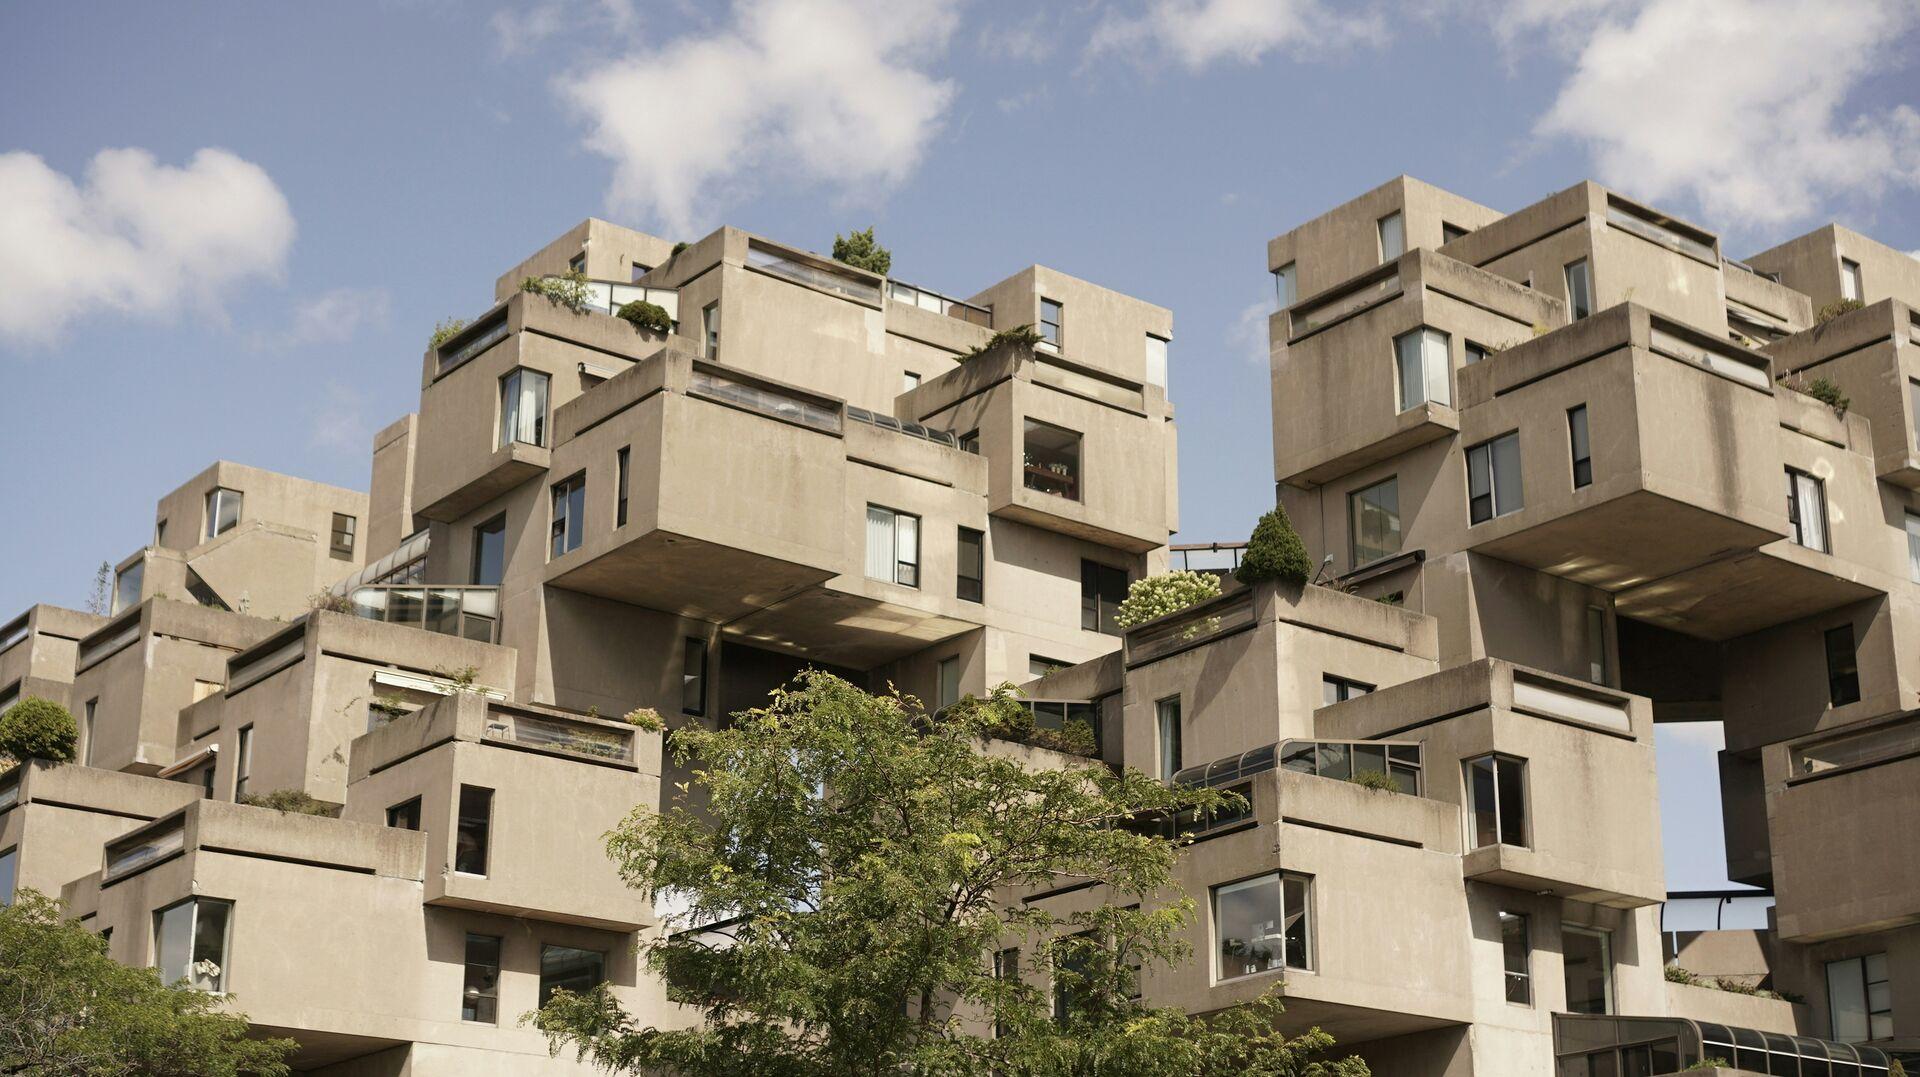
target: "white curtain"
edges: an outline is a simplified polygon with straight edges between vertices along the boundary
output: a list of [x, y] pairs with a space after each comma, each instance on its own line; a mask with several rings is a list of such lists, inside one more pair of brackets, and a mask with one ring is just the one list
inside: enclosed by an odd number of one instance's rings
[[874, 506], [867, 506], [867, 534], [865, 572], [868, 577], [891, 582], [894, 578], [895, 539], [894, 534], [894, 515], [888, 510]]

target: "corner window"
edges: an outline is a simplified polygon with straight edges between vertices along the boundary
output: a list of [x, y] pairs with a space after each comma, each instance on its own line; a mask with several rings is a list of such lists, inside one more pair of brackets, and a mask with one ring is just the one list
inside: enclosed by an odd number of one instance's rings
[[1451, 407], [1450, 382], [1450, 338], [1448, 334], [1429, 328], [1421, 328], [1394, 338], [1400, 398], [1399, 410], [1404, 411], [1428, 402]]
[[1860, 701], [1860, 691], [1854, 630], [1850, 623], [1826, 630], [1824, 634], [1825, 653], [1831, 706], [1838, 707]]
[[229, 924], [232, 902], [203, 898], [192, 898], [153, 913], [154, 929], [155, 965], [163, 982], [170, 984], [186, 981], [193, 989], [220, 994], [225, 991]]
[[1171, 782], [1182, 767], [1182, 729], [1181, 702], [1178, 695], [1159, 701], [1156, 706], [1158, 745], [1158, 776], [1162, 782]]
[[1311, 969], [1310, 879], [1306, 876], [1279, 872], [1212, 888], [1216, 964], [1215, 979], [1223, 981], [1285, 968]]
[[1592, 484], [1592, 466], [1587, 407], [1583, 404], [1569, 409], [1567, 413], [1569, 431], [1573, 486], [1576, 490]]
[[235, 527], [241, 518], [243, 499], [243, 494], [239, 491], [223, 488], [216, 488], [206, 495], [206, 526], [204, 534], [205, 539], [211, 539]]
[[1465, 762], [1474, 848], [1498, 845], [1527, 847], [1525, 777], [1525, 760], [1498, 754], [1489, 754]]
[[1167, 385], [1169, 340], [1151, 334], [1146, 334], [1145, 361], [1145, 382], [1164, 389]]
[[636, 262], [632, 262], [630, 269], [630, 283], [638, 283], [645, 275], [651, 271], [653, 267]]
[[588, 991], [605, 980], [605, 952], [549, 944], [542, 947], [539, 992], [539, 1004], [545, 1007], [556, 990], [564, 989], [577, 994]]
[[1070, 500], [1080, 500], [1079, 473], [1081, 438], [1079, 433], [1029, 418], [1024, 420], [1023, 483], [1025, 488]]
[[1578, 320], [1590, 316], [1593, 310], [1593, 297], [1589, 263], [1585, 258], [1566, 265], [1564, 270], [1566, 291], [1572, 320]]
[[1121, 631], [1115, 620], [1119, 606], [1125, 599], [1131, 582], [1127, 570], [1084, 559], [1081, 563], [1082, 629], [1089, 631], [1117, 634]]
[[704, 638], [688, 637], [684, 640], [681, 709], [683, 714], [698, 716], [704, 715], [707, 676], [708, 646]]
[[503, 576], [506, 520], [504, 514], [476, 526], [473, 533], [469, 583], [479, 586], [499, 586]]
[[1526, 915], [1501, 911], [1498, 915], [1502, 943], [1506, 1002], [1524, 1005], [1532, 1005], [1531, 976], [1531, 948], [1529, 930], [1529, 919]]
[[550, 558], [557, 558], [576, 549], [582, 544], [584, 536], [584, 509], [586, 486], [585, 472], [581, 472], [553, 486], [551, 493]]
[[704, 337], [704, 345], [703, 358], [716, 359], [720, 342], [721, 319], [719, 301], [705, 305], [702, 312], [702, 318]]
[[981, 531], [960, 526], [957, 539], [956, 594], [958, 599], [978, 603], [984, 601], [984, 535]]
[[1296, 263], [1290, 262], [1274, 271], [1278, 308], [1283, 309], [1291, 306], [1297, 299], [1297, 276]]
[[1035, 654], [1029, 654], [1029, 676], [1036, 679], [1049, 675], [1056, 671], [1069, 668], [1073, 663]]
[[390, 828], [417, 831], [421, 830], [421, 798], [415, 797], [407, 801], [390, 807], [386, 810], [386, 825]]
[[1490, 356], [1490, 351], [1486, 346], [1470, 340], [1463, 340], [1463, 360], [1465, 365], [1472, 365], [1486, 360]]
[[1349, 517], [1350, 565], [1355, 568], [1400, 553], [1402, 546], [1401, 522], [1397, 496], [1397, 475], [1349, 494]]
[[1056, 349], [1060, 346], [1062, 334], [1063, 308], [1061, 303], [1052, 299], [1042, 298], [1040, 302], [1040, 334], [1043, 340], [1053, 345]]
[[918, 587], [919, 517], [869, 504], [867, 512], [866, 574], [869, 578], [910, 587]]
[[1405, 251], [1404, 219], [1401, 212], [1397, 211], [1377, 220], [1377, 233], [1381, 261], [1386, 262], [1400, 257]]
[[1443, 245], [1465, 236], [1469, 230], [1451, 223], [1443, 221], [1441, 227]]
[[234, 798], [237, 803], [249, 792], [253, 735], [254, 726], [250, 723], [238, 729], [236, 753], [236, 775], [234, 783]]
[[335, 559], [352, 560], [356, 544], [357, 519], [349, 514], [333, 513], [331, 523], [330, 554]]
[[940, 660], [937, 666], [937, 707], [944, 708], [958, 702], [960, 695], [960, 660], [958, 655]]
[[616, 528], [625, 526], [628, 521], [629, 474], [630, 447], [621, 447], [616, 454], [617, 488], [616, 517]]
[[1842, 299], [1847, 300], [1860, 301], [1864, 300], [1861, 266], [1853, 260], [1842, 258], [1840, 262]]
[[488, 861], [493, 790], [481, 787], [461, 785], [459, 796], [454, 871], [464, 874], [484, 876], [488, 873]]
[[1331, 705], [1369, 694], [1375, 689], [1374, 685], [1332, 675], [1323, 675], [1323, 705]]
[[116, 574], [111, 610], [113, 615], [139, 604], [143, 584], [145, 557], [131, 563]]
[[1466, 453], [1470, 514], [1470, 526], [1520, 510], [1523, 506], [1520, 447], [1516, 431], [1472, 447]]
[[501, 938], [468, 933], [465, 938], [465, 964], [461, 1006], [461, 1020], [468, 1022], [497, 1024], [498, 986], [500, 967]]
[[911, 371], [903, 371], [900, 392], [905, 393], [910, 392], [919, 387], [921, 383], [921, 377], [918, 373]]
[[549, 394], [549, 379], [546, 374], [523, 368], [517, 368], [501, 379], [500, 427], [497, 447], [505, 447], [516, 442], [545, 447], [547, 411]]
[[1792, 540], [1799, 545], [1821, 552], [1829, 552], [1826, 509], [1823, 480], [1789, 467], [1786, 471], [1788, 490], [1788, 515]]
[[1614, 1000], [1610, 932], [1565, 924], [1562, 931], [1563, 964], [1568, 1013], [1607, 1014], [1614, 1012]]
[[1881, 953], [1829, 962], [1825, 968], [1829, 999], [1831, 1036], [1836, 1041], [1854, 1043], [1888, 1038], [1893, 1035], [1891, 991], [1887, 954]]

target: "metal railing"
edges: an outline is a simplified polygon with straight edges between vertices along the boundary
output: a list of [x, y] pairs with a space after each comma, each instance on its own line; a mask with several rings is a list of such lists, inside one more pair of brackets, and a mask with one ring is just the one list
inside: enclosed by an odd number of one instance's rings
[[876, 307], [880, 306], [882, 299], [880, 286], [850, 272], [843, 272], [769, 247], [756, 240], [750, 242], [745, 260], [747, 266], [815, 288], [837, 294]]
[[747, 382], [706, 370], [695, 368], [690, 379], [689, 390], [692, 394], [731, 404], [778, 419], [838, 435], [842, 431], [840, 408], [768, 386]]
[[872, 425], [911, 437], [919, 438], [971, 453], [978, 453], [977, 443], [963, 442], [953, 432], [933, 429], [917, 423], [908, 422], [853, 406], [849, 405], [846, 410], [847, 419]]
[[499, 627], [498, 587], [423, 585], [370, 585], [355, 589], [348, 597], [353, 615], [371, 620], [404, 625], [438, 633], [488, 643], [497, 642]]

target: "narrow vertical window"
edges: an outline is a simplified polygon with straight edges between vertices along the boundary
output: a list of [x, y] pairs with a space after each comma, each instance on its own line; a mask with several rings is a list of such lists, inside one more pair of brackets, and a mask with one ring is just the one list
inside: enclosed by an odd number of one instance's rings
[[937, 666], [937, 707], [944, 708], [958, 702], [960, 694], [960, 660], [957, 655], [940, 660]]
[[1159, 777], [1164, 782], [1171, 782], [1182, 767], [1182, 728], [1181, 701], [1178, 695], [1158, 701], [1156, 708], [1157, 713], [1159, 764]]
[[1586, 610], [1586, 631], [1589, 668], [1589, 679], [1593, 684], [1605, 685], [1607, 681], [1609, 658], [1606, 611], [1599, 606], [1588, 606]]
[[237, 802], [247, 795], [250, 782], [253, 739], [253, 724], [247, 724], [238, 729], [236, 755], [236, 775], [234, 785], [234, 797]]
[[[998, 950], [994, 956], [994, 978], [1001, 983], [1010, 984], [1017, 983], [1020, 979], [1020, 948], [1015, 947]], [[996, 1016], [995, 1025], [995, 1038], [1005, 1037], [1008, 1031], [1008, 1026]]]
[[500, 938], [469, 933], [465, 937], [465, 965], [460, 1017], [463, 1021], [488, 1024], [497, 1024], [498, 986], [502, 942]]
[[630, 447], [622, 447], [616, 453], [617, 480], [616, 528], [626, 526], [628, 519], [629, 480]]
[[476, 526], [473, 533], [469, 580], [471, 584], [479, 586], [498, 586], [503, 578], [506, 519], [503, 514]]
[[704, 358], [711, 359], [716, 358], [720, 344], [721, 319], [719, 301], [704, 306], [702, 313], [704, 336]]
[[1860, 263], [1842, 257], [1840, 261], [1842, 298], [1845, 300], [1864, 301], [1863, 283]]
[[1119, 606], [1125, 600], [1130, 584], [1128, 571], [1085, 559], [1081, 563], [1082, 587], [1082, 629], [1089, 631], [1118, 634], [1120, 630], [1115, 620]]
[[97, 731], [96, 715], [99, 698], [95, 697], [86, 701], [84, 708], [83, 726], [84, 742], [82, 765], [92, 767], [96, 756], [95, 745]]
[[708, 646], [706, 640], [696, 637], [688, 637], [684, 639], [681, 708], [683, 714], [702, 716], [705, 712], [706, 687], [708, 672]]
[[1578, 320], [1590, 316], [1593, 310], [1593, 296], [1589, 262], [1585, 258], [1569, 264], [1565, 267], [1565, 283], [1571, 319]]
[[1565, 925], [1562, 931], [1563, 967], [1568, 1011], [1573, 1013], [1606, 1014], [1614, 1012], [1613, 983], [1610, 934], [1603, 930]]
[[461, 785], [459, 797], [454, 870], [459, 873], [483, 876], [488, 873], [488, 863], [493, 790], [481, 787]]
[[11, 905], [14, 900], [14, 895], [17, 882], [18, 862], [18, 847], [0, 853], [0, 907]]
[[1788, 491], [1788, 514], [1791, 536], [1794, 542], [1808, 548], [1829, 553], [1826, 506], [1823, 480], [1792, 468], [1786, 468]]
[[240, 520], [244, 495], [239, 491], [217, 487], [206, 495], [206, 526], [204, 538], [209, 540], [235, 527]]
[[1909, 562], [1910, 579], [1915, 582], [1920, 582], [1920, 516], [1910, 511], [1905, 514], [1905, 529]]
[[579, 547], [584, 539], [584, 513], [586, 482], [586, 473], [582, 472], [552, 486], [551, 513], [550, 558], [557, 558]]
[[1514, 757], [1492, 754], [1466, 761], [1470, 816], [1472, 820], [1474, 848], [1505, 844], [1524, 848], [1527, 844], [1524, 780], [1525, 761]]
[[1278, 308], [1284, 309], [1294, 304], [1297, 299], [1297, 280], [1296, 263], [1290, 262], [1274, 271]]
[[978, 603], [984, 601], [984, 533], [978, 530], [960, 526], [957, 541], [956, 594], [959, 599]]
[[1145, 382], [1165, 389], [1168, 383], [1168, 340], [1153, 334], [1146, 334], [1145, 371]]
[[517, 368], [501, 378], [500, 425], [498, 447], [505, 447], [516, 442], [545, 447], [547, 409], [549, 393], [549, 379], [546, 374], [524, 368]]
[[1052, 299], [1042, 298], [1040, 302], [1040, 333], [1043, 341], [1052, 344], [1056, 350], [1060, 347], [1062, 336], [1063, 308], [1061, 303]]
[[330, 555], [335, 559], [351, 560], [354, 556], [357, 534], [357, 520], [355, 516], [339, 513], [333, 513], [331, 522]]
[[1828, 630], [1824, 633], [1825, 655], [1828, 675], [1830, 704], [1836, 707], [1852, 704], [1861, 700], [1854, 630], [1852, 624], [1844, 624]]
[[1399, 410], [1404, 411], [1428, 402], [1451, 407], [1450, 378], [1450, 338], [1448, 334], [1429, 328], [1421, 328], [1394, 338], [1400, 395]]
[[870, 504], [867, 508], [867, 542], [865, 563], [866, 575], [871, 578], [910, 587], [918, 587], [919, 517]]
[[1401, 520], [1398, 504], [1397, 475], [1349, 494], [1349, 523], [1350, 565], [1355, 568], [1400, 553], [1402, 546]]
[[1520, 510], [1523, 506], [1519, 440], [1516, 431], [1471, 447], [1466, 456], [1470, 513], [1470, 524], [1476, 524]]
[[1401, 212], [1397, 211], [1377, 220], [1377, 233], [1381, 261], [1386, 262], [1400, 257], [1405, 251], [1404, 219]]
[[1522, 914], [1500, 911], [1498, 915], [1502, 942], [1506, 1002], [1524, 1005], [1532, 1005], [1531, 978], [1531, 948], [1529, 932], [1529, 918]]
[[1581, 488], [1592, 484], [1592, 467], [1587, 407], [1583, 404], [1567, 410], [1568, 419], [1573, 483], [1574, 488]]

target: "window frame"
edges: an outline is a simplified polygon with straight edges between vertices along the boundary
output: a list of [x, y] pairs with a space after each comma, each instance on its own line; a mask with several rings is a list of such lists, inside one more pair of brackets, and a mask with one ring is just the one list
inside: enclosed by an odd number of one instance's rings
[[[1616, 962], [1612, 945], [1612, 931], [1587, 925], [1562, 923], [1563, 984], [1566, 978], [1565, 954], [1566, 948], [1564, 940], [1567, 935], [1579, 935], [1598, 939], [1603, 967], [1602, 994], [1603, 1014], [1614, 1014], [1618, 1010], [1615, 969]], [[1590, 1013], [1586, 1010], [1573, 1011], [1570, 997], [1566, 1001], [1569, 1012]]]
[[[499, 377], [499, 421], [496, 436], [495, 450], [506, 448], [514, 444], [549, 447], [552, 378], [546, 372], [523, 366], [516, 366]], [[531, 426], [531, 440], [522, 436]]]
[[[1858, 660], [1858, 643], [1853, 623], [1847, 622], [1823, 630], [1823, 646], [1829, 693], [1829, 705], [1836, 708], [1857, 703], [1861, 700]], [[1835, 667], [1837, 657], [1845, 664], [1839, 668]], [[1837, 653], [1836, 643], [1844, 639], [1844, 643]]]
[[[155, 909], [151, 914], [152, 942], [152, 960], [150, 966], [166, 981], [166, 971], [162, 951], [164, 917], [175, 910], [191, 905], [192, 911], [186, 939], [187, 953], [182, 976], [167, 982], [171, 984], [185, 980], [196, 990], [221, 997], [230, 993], [231, 949], [235, 904], [232, 900], [200, 895], [194, 895]], [[196, 956], [200, 951], [201, 905], [215, 905], [225, 907], [225, 918], [222, 924], [218, 959], [213, 961], [218, 971], [213, 978], [214, 986], [210, 988], [200, 986], [194, 982], [193, 969], [201, 960], [212, 960]]]
[[1842, 300], [1850, 300], [1864, 303], [1864, 279], [1860, 263], [1840, 255], [1839, 260]]
[[[956, 537], [956, 596], [959, 600], [980, 603], [984, 603], [984, 569], [986, 560], [984, 531], [959, 525]], [[973, 575], [968, 574], [968, 551], [971, 547], [974, 564]]]
[[0, 849], [0, 870], [0, 890], [0, 909], [14, 904], [18, 883], [19, 848], [17, 844], [5, 849]]
[[[1534, 1004], [1531, 961], [1533, 952], [1530, 915], [1501, 909], [1496, 912], [1501, 931], [1504, 997], [1509, 1004], [1532, 1008]], [[1518, 924], [1517, 932], [1509, 930], [1509, 925]], [[1519, 948], [1517, 956], [1514, 949], [1516, 935]], [[1514, 968], [1516, 955], [1520, 968]]]
[[549, 504], [550, 510], [548, 551], [549, 561], [557, 559], [580, 548], [584, 542], [585, 532], [587, 473], [583, 470], [551, 485]]
[[[470, 546], [469, 585], [499, 587], [503, 581], [506, 562], [506, 542], [507, 518], [504, 512], [473, 526]], [[481, 579], [484, 562], [483, 547], [485, 536], [495, 534], [499, 536], [499, 557], [498, 576], [491, 580]]]
[[[244, 508], [244, 492], [227, 487], [217, 486], [209, 491], [205, 498], [206, 521], [203, 531], [203, 541], [210, 541], [236, 528], [243, 518]], [[230, 499], [233, 505], [232, 518], [223, 525], [219, 522], [226, 515], [224, 510]]]
[[[422, 828], [422, 816], [423, 798], [417, 795], [411, 798], [389, 806], [385, 811], [386, 824], [388, 828], [419, 832]], [[413, 825], [409, 826], [398, 825], [397, 820], [405, 820], [410, 818]]]
[[[1314, 876], [1279, 868], [1210, 886], [1208, 903], [1211, 962], [1211, 983], [1215, 985], [1279, 973], [1316, 971], [1317, 948], [1314, 935], [1317, 918], [1314, 912]], [[1281, 943], [1278, 963], [1266, 968], [1227, 976], [1221, 964], [1224, 946], [1221, 934], [1220, 898], [1225, 894], [1251, 888], [1269, 881], [1275, 882], [1279, 903], [1279, 919], [1273, 922], [1279, 927]], [[1300, 935], [1301, 965], [1292, 963], [1287, 895], [1289, 882], [1297, 885], [1301, 893]]]
[[944, 709], [959, 701], [960, 695], [961, 656], [953, 655], [938, 660], [936, 664], [936, 709]]
[[247, 788], [250, 783], [254, 727], [254, 723], [248, 723], [238, 728], [236, 735], [235, 767], [234, 790], [233, 795], [235, 802], [239, 802], [247, 793]]
[[[1788, 481], [1788, 516], [1790, 527], [1789, 538], [1797, 545], [1822, 553], [1831, 553], [1830, 516], [1825, 495], [1824, 482], [1821, 478], [1805, 471], [1790, 466], [1785, 469]], [[1818, 512], [1819, 545], [1806, 541], [1807, 537], [1802, 502], [1809, 486]]]
[[[1571, 321], [1578, 321], [1591, 316], [1594, 312], [1595, 301], [1590, 258], [1583, 257], [1566, 264], [1563, 268], [1563, 283], [1565, 287]], [[1579, 277], [1579, 287], [1576, 295], [1575, 280], [1576, 271]]]
[[547, 965], [550, 951], [567, 951], [573, 954], [592, 955], [598, 959], [597, 978], [589, 987], [608, 982], [608, 951], [591, 949], [543, 941], [541, 948], [537, 999], [542, 1007], [546, 1004], [554, 990], [566, 986], [560, 983], [549, 984]]
[[1590, 605], [1585, 606], [1585, 620], [1589, 681], [1594, 684], [1604, 686], [1609, 684], [1612, 662], [1612, 650], [1607, 630], [1607, 610], [1604, 606]]
[[[709, 671], [709, 644], [703, 637], [683, 637], [682, 676], [680, 709], [682, 714], [703, 717], [706, 713], [706, 699]], [[695, 707], [691, 709], [687, 706], [689, 699], [694, 699]], [[697, 669], [690, 674], [687, 667], [696, 665], [697, 654]]]
[[[1056, 350], [1063, 348], [1064, 330], [1064, 303], [1044, 296], [1039, 297], [1038, 316], [1038, 326], [1042, 340], [1053, 345]], [[1049, 320], [1049, 307], [1053, 317]]]
[[630, 446], [622, 446], [616, 452], [616, 501], [615, 528], [624, 527], [628, 521], [630, 474]]
[[[1462, 760], [1463, 800], [1466, 810], [1468, 849], [1473, 850], [1502, 846], [1531, 849], [1531, 822], [1528, 760], [1500, 752], [1488, 752]], [[1519, 798], [1517, 826], [1520, 832], [1518, 841], [1508, 841], [1507, 795], [1502, 778], [1503, 765], [1517, 767], [1519, 773], [1512, 781]], [[1488, 813], [1481, 812], [1479, 788], [1475, 779], [1477, 765], [1486, 760], [1490, 766], [1493, 802]], [[1480, 819], [1483, 814], [1491, 814], [1495, 839], [1491, 842], [1482, 842]]]
[[[1379, 264], [1384, 264], [1406, 254], [1407, 246], [1404, 209], [1397, 209], [1392, 212], [1376, 219], [1376, 239], [1379, 256]], [[1396, 239], [1398, 249], [1389, 254], [1387, 241], [1389, 221], [1397, 233]]]
[[[1132, 582], [1132, 574], [1129, 569], [1082, 557], [1081, 562], [1081, 630], [1119, 636], [1125, 631], [1111, 621], [1119, 606], [1125, 599]], [[1103, 589], [1117, 577], [1120, 581], [1119, 598], [1113, 598]]]
[[[1829, 1029], [1831, 1040], [1844, 1043], [1861, 1043], [1892, 1036], [1892, 988], [1889, 953], [1882, 951], [1823, 962], [1823, 981], [1828, 993]], [[1860, 989], [1861, 1015], [1866, 1024], [1866, 1035], [1858, 1040], [1842, 1037], [1834, 990], [1836, 970], [1844, 974], [1848, 965], [1857, 966]], [[1875, 985], [1884, 985], [1886, 1008], [1875, 1010], [1873, 1001]], [[1873, 979], [1870, 964], [1876, 957], [1880, 962], [1882, 979]], [[1884, 1032], [1876, 1032], [1875, 1017], [1884, 1020]]]
[[[1085, 461], [1084, 451], [1085, 433], [1023, 415], [1022, 429], [1022, 488], [1073, 502], [1084, 502], [1083, 466]], [[1071, 450], [1051, 450], [1070, 462], [1070, 470], [1063, 475], [1068, 492], [1063, 493], [1045, 486], [1047, 482], [1060, 483], [1062, 474], [1030, 461], [1031, 452], [1030, 445], [1037, 428], [1057, 434], [1071, 435]], [[1043, 469], [1050, 478], [1035, 474], [1035, 468]]]
[[[1396, 414], [1430, 403], [1445, 407], [1452, 408], [1452, 334], [1423, 324], [1393, 337], [1398, 408]], [[1408, 342], [1417, 340], [1417, 348], [1412, 355], [1418, 364], [1417, 387], [1421, 398], [1413, 400], [1410, 390]], [[1441, 395], [1433, 395], [1437, 386]], [[1437, 358], [1438, 370], [1433, 369]]]
[[[354, 556], [357, 542], [357, 517], [349, 514], [332, 512], [329, 553], [333, 559], [352, 560]], [[341, 527], [344, 520], [345, 528]]]
[[[923, 521], [921, 516], [869, 502], [866, 507], [867, 513], [865, 572], [868, 579], [919, 590], [921, 578], [921, 530]], [[879, 522], [878, 513], [886, 516], [886, 529], [892, 545], [888, 576], [877, 576], [876, 551], [872, 548], [875, 528]], [[911, 520], [911, 543], [902, 537], [901, 520]], [[903, 553], [910, 555], [910, 559], [903, 559]]]
[[721, 329], [720, 301], [716, 299], [702, 307], [702, 358], [713, 360], [717, 358], [720, 345]]
[[[1524, 469], [1521, 459], [1521, 448], [1517, 428], [1469, 447], [1464, 454], [1467, 477], [1467, 496], [1470, 528], [1521, 511], [1525, 508], [1524, 483]], [[1510, 441], [1513, 446], [1512, 458], [1520, 474], [1516, 475], [1514, 485], [1518, 495], [1518, 503], [1510, 507], [1504, 506], [1500, 498], [1500, 478], [1498, 446]], [[1486, 486], [1485, 494], [1474, 493], [1475, 479], [1484, 477]], [[1482, 517], [1477, 503], [1484, 496], [1489, 512]], [[1484, 462], [1484, 470], [1476, 464], [1476, 459]]]
[[1165, 389], [1168, 384], [1170, 356], [1170, 339], [1149, 332], [1145, 334], [1145, 383]]
[[1580, 489], [1591, 485], [1593, 481], [1590, 424], [1590, 418], [1587, 404], [1583, 403], [1567, 409], [1567, 415], [1573, 489]]
[[[1377, 686], [1349, 678], [1322, 672], [1322, 706], [1330, 706], [1369, 694], [1377, 690]], [[1328, 700], [1329, 690], [1336, 697]]]
[[1298, 299], [1297, 288], [1297, 261], [1291, 261], [1273, 271], [1276, 283], [1276, 298], [1279, 310], [1284, 310], [1296, 303]]
[[[1372, 563], [1396, 556], [1403, 552], [1405, 536], [1398, 501], [1396, 474], [1348, 492], [1348, 542], [1349, 564], [1355, 570]], [[1370, 502], [1364, 500], [1366, 495], [1390, 486], [1393, 494], [1392, 524], [1393, 549], [1387, 550], [1384, 545], [1368, 548], [1382, 551], [1362, 559], [1361, 541], [1360, 511], [1364, 504], [1380, 514], [1386, 512], [1384, 505], [1377, 500]]]
[[[459, 787], [455, 807], [455, 827], [452, 869], [455, 874], [480, 878], [488, 877], [491, 866], [491, 836], [495, 789], [462, 783]], [[463, 861], [460, 839], [477, 829], [478, 837], [474, 844], [479, 858], [479, 871], [474, 871], [462, 866], [463, 862], [470, 865], [470, 860]], [[484, 815], [470, 815], [466, 804], [469, 792], [484, 795]]]
[[1170, 784], [1183, 767], [1182, 751], [1183, 739], [1183, 713], [1181, 696], [1177, 693], [1155, 701], [1156, 731], [1156, 755], [1159, 781]]
[[1907, 540], [1909, 567], [1909, 575], [1912, 582], [1920, 583], [1920, 514], [1910, 510], [1904, 510], [1904, 528]]
[[[461, 997], [461, 1023], [498, 1026], [498, 1000], [504, 938], [468, 931], [465, 935], [463, 954], [463, 979]], [[492, 981], [485, 992], [474, 992], [470, 982], [476, 967], [491, 970]], [[491, 966], [475, 961], [475, 942], [491, 943], [493, 950], [493, 961]], [[468, 1006], [470, 998], [490, 1003], [488, 1007]], [[467, 1016], [470, 1008], [476, 1016]], [[488, 1016], [479, 1016], [484, 1008]]]

